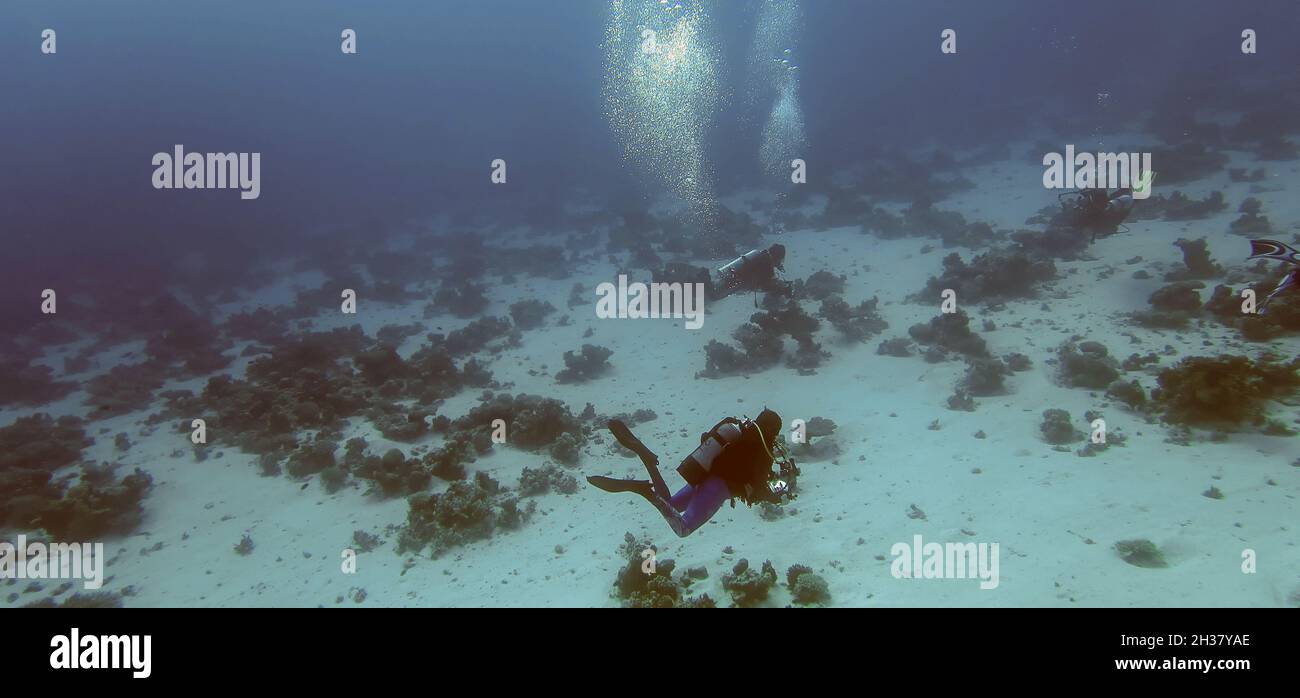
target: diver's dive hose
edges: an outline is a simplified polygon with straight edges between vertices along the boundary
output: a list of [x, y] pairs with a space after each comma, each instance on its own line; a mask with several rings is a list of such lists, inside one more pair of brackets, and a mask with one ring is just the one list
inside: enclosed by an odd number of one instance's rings
[[[780, 475], [783, 476], [790, 471], [797, 475], [797, 467], [782, 444], [774, 438], [772, 450], [768, 448], [765, 436], [756, 421], [746, 420], [755, 427], [760, 436], [760, 442], [763, 446], [765, 452], [774, 464], [778, 465]], [[789, 489], [789, 484], [783, 480], [768, 481], [777, 483], [778, 487], [773, 489], [778, 496], [784, 495], [792, 499], [796, 496]], [[774, 450], [778, 452], [779, 456], [773, 453]]]

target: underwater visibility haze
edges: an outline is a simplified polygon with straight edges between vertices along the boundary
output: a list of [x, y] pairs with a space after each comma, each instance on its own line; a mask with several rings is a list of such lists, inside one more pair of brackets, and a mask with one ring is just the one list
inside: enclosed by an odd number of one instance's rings
[[[7, 607], [416, 607], [1300, 607], [1300, 86], [1300, 17], [1293, 2], [672, 0], [188, 3], [9, 0], [0, 11], [0, 156], [0, 603]], [[80, 574], [30, 566], [32, 553], [76, 543]]]

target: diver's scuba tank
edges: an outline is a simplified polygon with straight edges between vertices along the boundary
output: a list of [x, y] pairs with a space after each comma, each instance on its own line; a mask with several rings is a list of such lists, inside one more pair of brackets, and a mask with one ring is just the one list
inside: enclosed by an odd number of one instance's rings
[[745, 268], [755, 263], [762, 256], [766, 254], [766, 250], [754, 249], [724, 265], [717, 270], [722, 285], [727, 288], [733, 288], [741, 284], [743, 279], [742, 273]]
[[1131, 190], [1125, 189], [1120, 189], [1110, 196], [1107, 202], [1105, 212], [1107, 219], [1113, 221], [1118, 224], [1124, 221], [1130, 213], [1134, 203], [1134, 198]]
[[708, 478], [714, 460], [722, 451], [725, 446], [740, 440], [742, 433], [740, 423], [734, 418], [727, 418], [715, 426], [706, 436], [698, 448], [684, 459], [677, 469], [678, 473], [691, 485], [698, 485]]
[[754, 249], [737, 258], [725, 265], [719, 268], [718, 272], [724, 276], [730, 273], [737, 273], [743, 268], [754, 261], [767, 251], [763, 250]]

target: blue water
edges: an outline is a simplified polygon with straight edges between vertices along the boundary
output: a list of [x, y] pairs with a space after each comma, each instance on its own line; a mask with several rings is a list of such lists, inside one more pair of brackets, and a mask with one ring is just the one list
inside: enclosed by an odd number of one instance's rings
[[[603, 1], [392, 2], [360, 11], [347, 2], [277, 3], [267, 8], [201, 1], [177, 8], [154, 2], [28, 2], [7, 2], [0, 30], [0, 88], [8, 98], [0, 120], [6, 140], [1, 184], [5, 241], [49, 263], [38, 267], [6, 257], [5, 303], [36, 281], [33, 272], [70, 281], [106, 273], [97, 261], [116, 258], [162, 274], [176, 248], [270, 256], [325, 227], [363, 226], [380, 231], [430, 213], [500, 206], [484, 173], [489, 160], [507, 154], [516, 174], [510, 205], [556, 202], [577, 186], [615, 197], [652, 197], [622, 162], [601, 111]], [[1112, 126], [1196, 81], [1295, 80], [1297, 14], [1286, 0], [1241, 5], [1205, 0], [1178, 4], [1121, 2], [853, 2], [808, 2], [802, 52], [802, 91], [811, 148], [808, 159], [830, 172], [883, 145], [937, 138], [968, 145], [1015, 135], [1035, 109], [1057, 108]], [[267, 193], [257, 203], [231, 207], [223, 195], [161, 196], [147, 186], [148, 156], [180, 141], [198, 151], [260, 151], [266, 158]], [[725, 83], [738, 85], [755, 13], [752, 2], [714, 2], [716, 41], [727, 62]], [[748, 162], [757, 133], [733, 129], [735, 109], [720, 108], [709, 145], [716, 162]], [[1264, 27], [1260, 56], [1242, 57], [1226, 25]], [[939, 54], [939, 27], [959, 29], [959, 61]], [[361, 50], [353, 57], [339, 53], [339, 27], [355, 27]], [[750, 167], [720, 167], [723, 186], [754, 181]], [[58, 56], [38, 52], [40, 30], [58, 28]], [[1112, 109], [1095, 115], [1095, 93], [1110, 92]]]

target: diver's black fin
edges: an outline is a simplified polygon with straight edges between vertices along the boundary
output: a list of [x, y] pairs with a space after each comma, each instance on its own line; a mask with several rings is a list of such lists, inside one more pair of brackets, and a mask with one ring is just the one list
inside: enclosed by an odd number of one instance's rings
[[593, 486], [603, 491], [613, 493], [634, 492], [649, 498], [654, 496], [654, 490], [651, 482], [640, 480], [620, 479], [601, 476], [587, 476], [587, 481]]
[[668, 498], [671, 494], [657, 467], [659, 462], [657, 455], [652, 452], [631, 432], [629, 427], [623, 421], [615, 419], [610, 421], [608, 425], [609, 430], [620, 444], [636, 453], [649, 473], [654, 490], [660, 497]]
[[658, 456], [651, 451], [631, 432], [629, 427], [623, 421], [615, 419], [608, 423], [609, 430], [620, 444], [637, 454], [647, 466], [658, 464]]
[[1253, 239], [1249, 241], [1251, 246], [1251, 254], [1249, 258], [1268, 258], [1291, 263], [1300, 266], [1300, 252], [1286, 244], [1278, 241], [1265, 239]]

